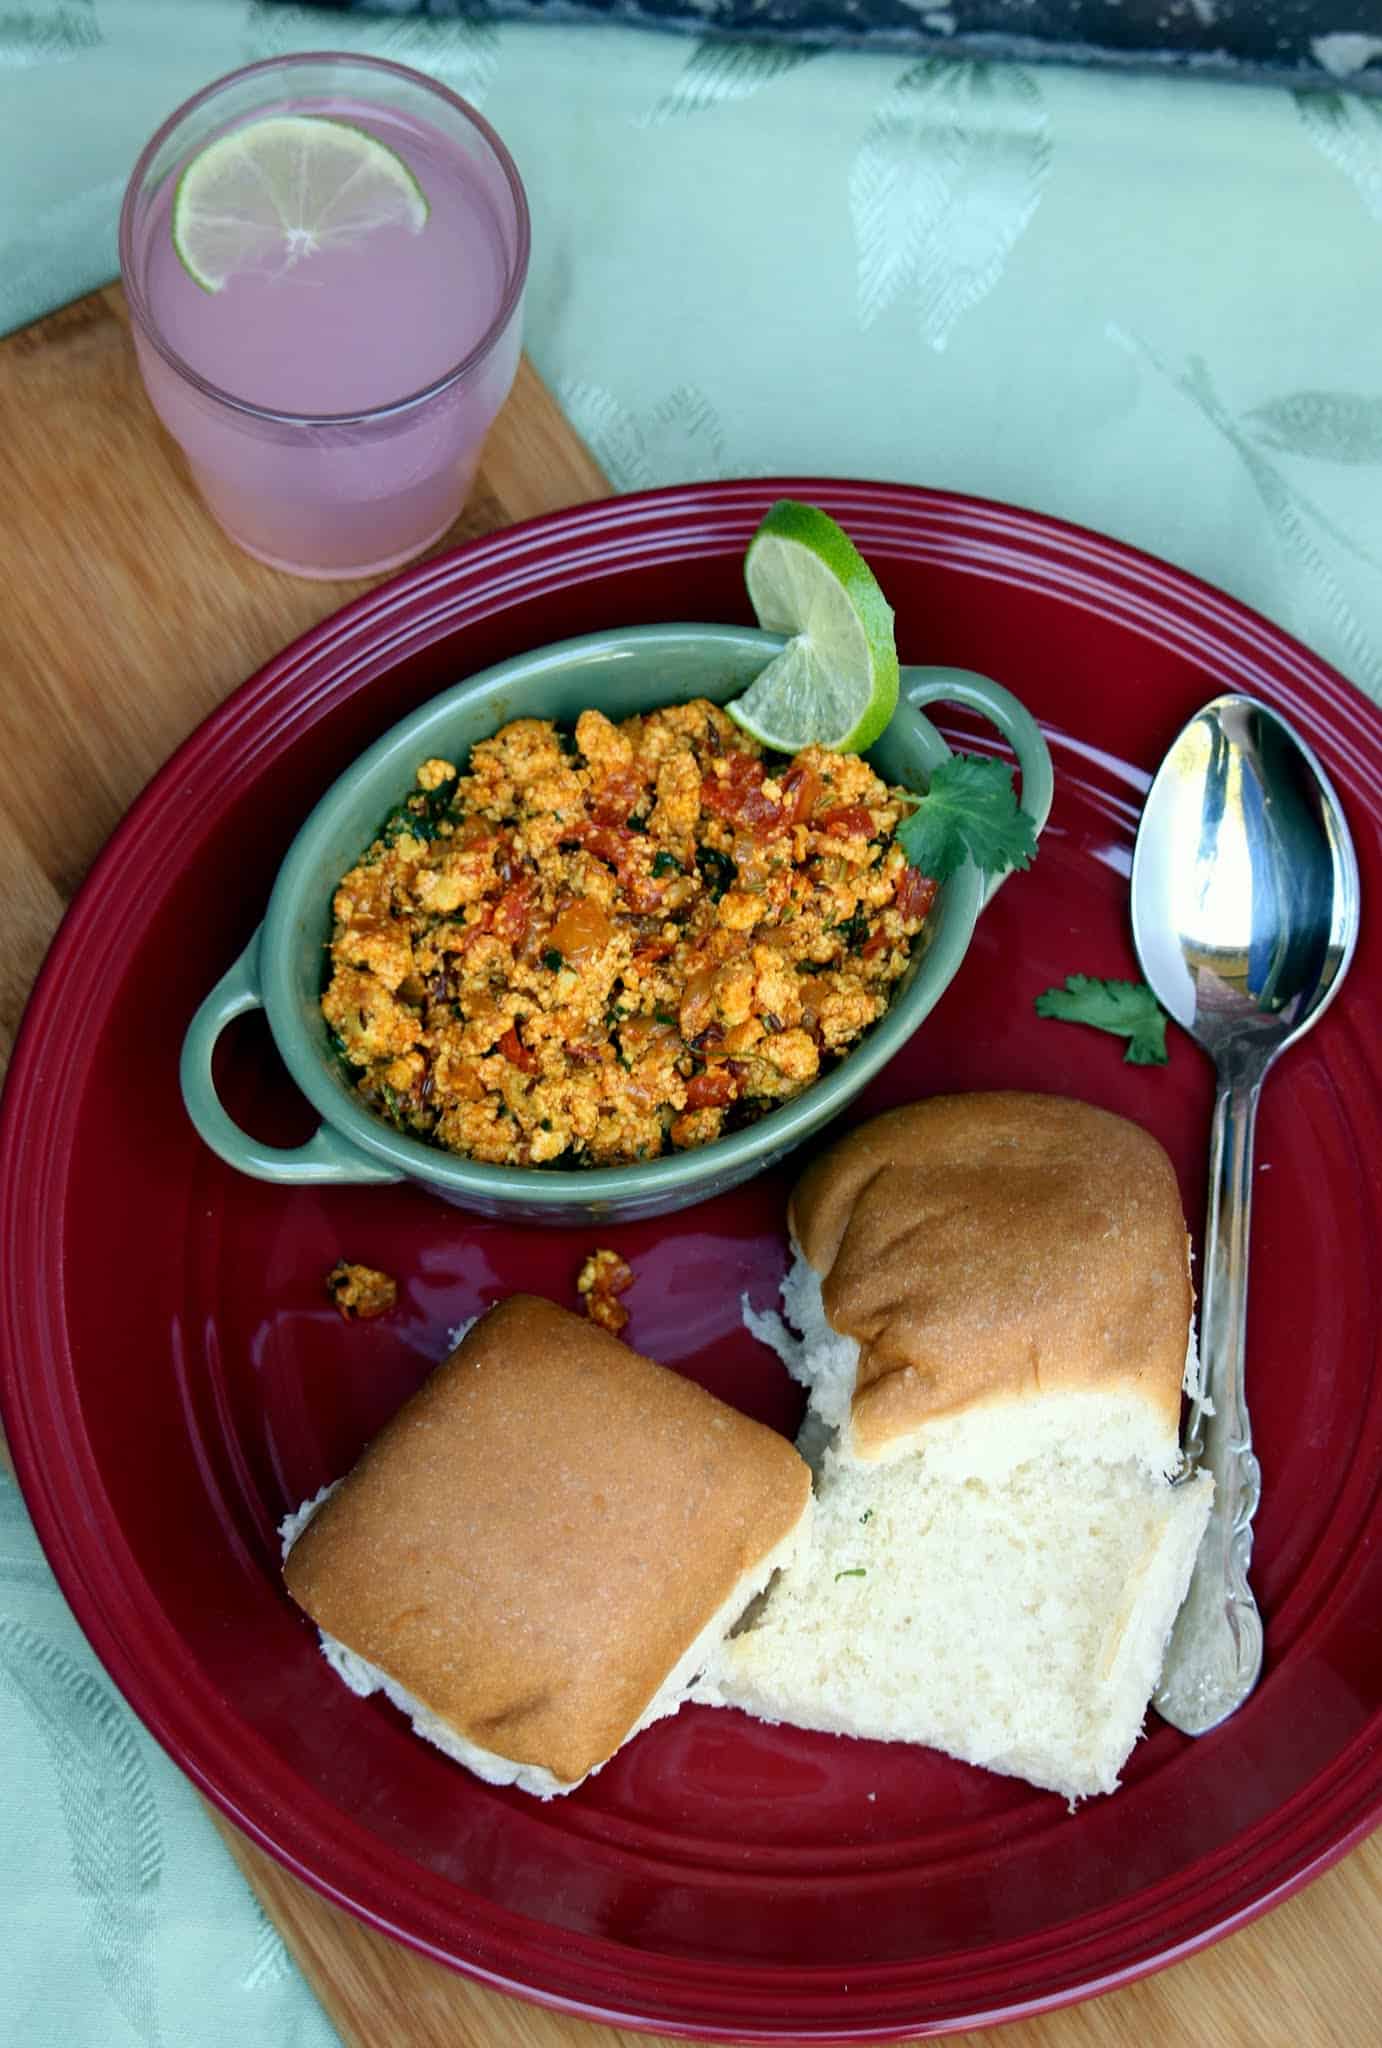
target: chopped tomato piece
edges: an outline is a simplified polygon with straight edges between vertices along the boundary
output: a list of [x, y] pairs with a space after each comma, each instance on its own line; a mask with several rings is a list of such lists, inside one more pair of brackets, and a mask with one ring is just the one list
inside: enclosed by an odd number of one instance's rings
[[864, 805], [833, 807], [815, 821], [817, 828], [832, 835], [854, 837], [871, 837], [873, 830], [873, 822], [870, 812]]
[[657, 915], [663, 908], [663, 884], [653, 879], [630, 859], [619, 869], [619, 878], [631, 911], [637, 915]]
[[539, 1070], [539, 1063], [534, 1053], [523, 1045], [515, 1026], [510, 1026], [499, 1039], [498, 1048], [507, 1060], [525, 1073], [534, 1074]]
[[724, 756], [729, 771], [722, 777], [713, 773], [703, 779], [701, 789], [702, 806], [706, 810], [759, 836], [784, 828], [791, 821], [787, 808], [763, 792], [765, 773], [762, 761], [739, 750]]
[[586, 820], [566, 835], [567, 841], [574, 840], [615, 870], [630, 910], [636, 915], [654, 915], [661, 911], [664, 898], [663, 884], [653, 879], [649, 870], [648, 842], [642, 835], [633, 833], [624, 825], [600, 824]]
[[520, 946], [528, 933], [531, 911], [532, 882], [524, 878], [506, 889], [495, 908], [492, 927], [495, 934], [516, 948]]
[[928, 914], [937, 894], [938, 886], [935, 881], [925, 876], [916, 868], [909, 866], [904, 869], [897, 888], [895, 904], [900, 915], [908, 919], [923, 918]]
[[585, 823], [572, 835], [599, 859], [617, 868], [626, 857], [631, 835], [624, 826], [605, 823]]
[[463, 954], [481, 937], [490, 933], [494, 922], [495, 906], [491, 903], [485, 903], [480, 908], [479, 915], [473, 920], [466, 922], [460, 932], [456, 950]]
[[728, 1065], [722, 1065], [705, 1071], [693, 1077], [688, 1084], [686, 1094], [686, 1107], [690, 1109], [727, 1105], [735, 1100], [739, 1091], [737, 1075], [729, 1071]]
[[513, 847], [513, 834], [505, 832], [498, 835], [494, 863], [496, 876], [500, 883], [506, 887], [515, 882], [521, 871], [514, 858]]
[[810, 816], [821, 790], [821, 778], [814, 768], [798, 765], [790, 769], [782, 780], [784, 808], [791, 824], [804, 823]]
[[618, 770], [607, 777], [590, 804], [591, 814], [597, 824], [624, 828], [630, 816], [638, 812], [647, 795], [644, 785], [630, 770]]

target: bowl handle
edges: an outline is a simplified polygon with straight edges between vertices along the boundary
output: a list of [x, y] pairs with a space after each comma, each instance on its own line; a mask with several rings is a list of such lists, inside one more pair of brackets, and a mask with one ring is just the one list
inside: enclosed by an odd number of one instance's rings
[[[1053, 769], [1047, 745], [1034, 719], [1014, 695], [996, 682], [976, 672], [942, 667], [904, 667], [901, 672], [903, 695], [916, 710], [940, 701], [957, 703], [982, 715], [995, 725], [1016, 754], [1021, 774], [1021, 804], [1033, 820], [1038, 837], [1047, 820], [1053, 796]], [[983, 901], [986, 906], [1010, 871], [986, 879]]]
[[218, 1096], [212, 1074], [212, 1058], [219, 1035], [234, 1018], [264, 1005], [259, 983], [259, 948], [262, 925], [231, 968], [223, 975], [196, 1011], [183, 1042], [180, 1066], [181, 1089], [188, 1114], [204, 1142], [227, 1163], [251, 1177], [278, 1183], [310, 1184], [390, 1182], [404, 1178], [398, 1171], [380, 1164], [324, 1123], [308, 1142], [296, 1148], [278, 1148], [254, 1140], [229, 1117]]

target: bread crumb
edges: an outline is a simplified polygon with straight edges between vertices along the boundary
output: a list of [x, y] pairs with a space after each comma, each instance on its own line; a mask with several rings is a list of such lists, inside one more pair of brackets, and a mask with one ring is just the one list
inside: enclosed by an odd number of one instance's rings
[[590, 1319], [613, 1334], [620, 1334], [629, 1321], [629, 1312], [616, 1297], [626, 1292], [633, 1284], [634, 1276], [630, 1267], [616, 1252], [607, 1248], [596, 1248], [583, 1262], [577, 1280], [577, 1288]]
[[390, 1311], [397, 1302], [397, 1283], [389, 1273], [361, 1264], [340, 1260], [326, 1276], [326, 1290], [344, 1320], [376, 1318]]

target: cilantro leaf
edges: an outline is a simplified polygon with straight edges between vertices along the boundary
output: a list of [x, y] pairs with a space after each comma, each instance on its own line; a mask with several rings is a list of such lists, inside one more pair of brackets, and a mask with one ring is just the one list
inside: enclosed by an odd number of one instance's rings
[[1125, 1062], [1147, 1065], [1167, 1065], [1166, 1017], [1147, 983], [1100, 979], [1078, 974], [1069, 976], [1063, 988], [1048, 989], [1034, 1000], [1038, 1016], [1085, 1024], [1129, 1039]]
[[943, 882], [969, 858], [987, 875], [1028, 867], [1037, 850], [1034, 820], [1017, 805], [1011, 770], [997, 759], [960, 754], [951, 756], [935, 770], [927, 794], [918, 800], [916, 810], [899, 824], [896, 835], [910, 865], [937, 882]]

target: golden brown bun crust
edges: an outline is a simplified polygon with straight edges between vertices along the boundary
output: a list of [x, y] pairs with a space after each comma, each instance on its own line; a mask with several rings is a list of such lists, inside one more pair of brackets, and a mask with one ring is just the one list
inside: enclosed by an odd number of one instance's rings
[[750, 1569], [791, 1532], [810, 1498], [810, 1472], [786, 1440], [580, 1318], [536, 1297], [516, 1296], [490, 1311], [390, 1422], [299, 1537], [284, 1567], [288, 1590], [322, 1628], [386, 1672], [469, 1740], [503, 1757], [546, 1767], [562, 1782], [575, 1781], [614, 1752], [682, 1654]]
[[991, 1400], [1062, 1390], [1134, 1391], [1153, 1404], [1175, 1436], [1192, 1306], [1186, 1232], [1174, 1170], [1161, 1145], [1139, 1126], [1085, 1104], [1056, 1096], [997, 1092], [939, 1097], [884, 1114], [851, 1132], [810, 1166], [793, 1191], [788, 1221], [806, 1259], [822, 1276], [825, 1311], [832, 1325], [862, 1346], [851, 1418], [855, 1450], [867, 1458], [939, 1417]]

